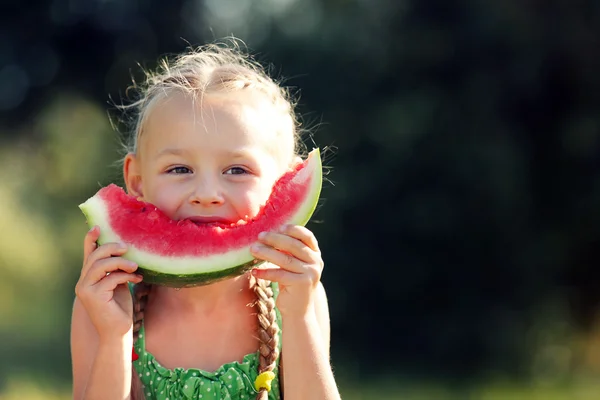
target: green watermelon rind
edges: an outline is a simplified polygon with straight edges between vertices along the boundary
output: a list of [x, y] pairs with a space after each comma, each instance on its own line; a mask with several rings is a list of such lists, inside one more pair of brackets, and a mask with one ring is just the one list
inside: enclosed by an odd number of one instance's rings
[[[152, 254], [128, 243], [128, 249], [123, 258], [136, 262], [138, 266], [138, 270], [144, 277], [144, 282], [172, 287], [184, 287], [204, 285], [244, 274], [262, 261], [254, 259], [249, 250], [249, 246], [208, 257], [171, 257]], [[284, 223], [304, 226], [308, 223], [317, 206], [322, 184], [322, 169], [319, 149], [315, 148], [309, 155], [307, 165], [298, 173], [299, 179], [303, 173], [312, 173], [312, 178], [308, 194], [295, 214]], [[108, 227], [107, 214], [103, 201], [96, 197], [92, 197], [79, 206], [86, 217], [89, 226], [99, 226]], [[117, 242], [121, 241], [120, 237], [110, 229], [101, 229], [98, 241], [100, 245], [111, 242]]]
[[257, 266], [263, 263], [263, 261], [257, 262], [253, 261], [231, 268], [219, 271], [194, 274], [185, 274], [181, 275], [175, 274], [167, 274], [147, 269], [142, 267], [138, 267], [138, 271], [143, 275], [143, 281], [146, 283], [178, 288], [191, 287], [211, 284], [223, 280], [242, 275]]

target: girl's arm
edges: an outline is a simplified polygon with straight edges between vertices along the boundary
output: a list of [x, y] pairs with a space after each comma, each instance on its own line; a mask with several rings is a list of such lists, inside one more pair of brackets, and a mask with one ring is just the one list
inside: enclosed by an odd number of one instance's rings
[[99, 399], [97, 400], [114, 399], [130, 399], [132, 362], [132, 350], [133, 341], [131, 332], [123, 336], [119, 335], [105, 339], [101, 342], [95, 328], [80, 301], [75, 299], [72, 316], [71, 335], [71, 345], [73, 376], [73, 399], [78, 400]]
[[335, 381], [329, 358], [330, 334], [330, 325], [327, 298], [323, 285], [319, 282], [314, 294], [314, 308], [303, 317], [288, 317], [283, 319], [282, 336], [281, 375], [284, 398], [286, 400], [304, 399], [327, 400], [340, 399], [340, 395]]
[[259, 242], [250, 248], [256, 258], [267, 261], [267, 265], [262, 265], [252, 271], [254, 276], [279, 283], [280, 291], [276, 302], [282, 317], [282, 361], [284, 361], [283, 375], [285, 400], [305, 399], [318, 400], [338, 400], [340, 397], [329, 361], [329, 315], [326, 295], [320, 279], [324, 265], [316, 238], [306, 227], [294, 225], [285, 225], [276, 232], [262, 232], [259, 236]]
[[84, 241], [84, 259], [80, 277], [75, 288], [76, 298], [73, 307], [71, 329], [71, 347], [73, 375], [73, 396], [74, 400], [87, 399], [113, 399], [118, 400], [129, 399], [131, 388], [133, 309], [132, 297], [128, 287], [128, 282], [139, 283], [142, 279], [140, 275], [134, 274], [138, 266], [120, 257], [126, 252], [126, 247], [117, 243], [110, 243], [98, 246], [97, 241], [101, 231], [94, 226], [86, 235]]

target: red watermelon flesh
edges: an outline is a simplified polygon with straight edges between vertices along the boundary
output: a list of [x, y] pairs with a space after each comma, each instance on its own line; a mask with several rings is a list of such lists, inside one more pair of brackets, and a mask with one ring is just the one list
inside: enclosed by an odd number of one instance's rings
[[250, 245], [256, 242], [259, 232], [275, 230], [286, 223], [305, 225], [315, 210], [322, 184], [322, 169], [319, 151], [315, 148], [304, 162], [282, 176], [275, 184], [269, 199], [254, 218], [230, 224], [217, 223], [197, 223], [188, 219], [182, 220], [172, 220], [156, 207], [126, 194], [122, 188], [113, 184], [106, 186], [80, 206], [86, 217], [90, 226], [99, 225], [101, 233], [99, 243], [121, 241], [128, 244], [128, 250], [124, 257], [137, 262], [146, 282], [177, 287], [205, 284], [244, 273], [255, 263], [249, 251]]

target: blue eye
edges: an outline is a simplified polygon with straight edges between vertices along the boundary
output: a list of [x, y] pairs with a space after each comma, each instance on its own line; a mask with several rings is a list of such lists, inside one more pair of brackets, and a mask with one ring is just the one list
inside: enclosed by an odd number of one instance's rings
[[168, 173], [179, 174], [184, 174], [191, 173], [191, 171], [189, 168], [181, 166], [177, 166], [172, 168], [167, 171]]
[[235, 175], [239, 175], [248, 173], [244, 168], [240, 167], [233, 167], [225, 171], [225, 174]]

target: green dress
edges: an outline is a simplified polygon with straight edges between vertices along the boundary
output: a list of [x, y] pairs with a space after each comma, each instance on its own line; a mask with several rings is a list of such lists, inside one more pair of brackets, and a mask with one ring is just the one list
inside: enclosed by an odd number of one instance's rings
[[[241, 363], [236, 361], [224, 364], [215, 371], [211, 372], [193, 368], [187, 369], [180, 368], [170, 369], [164, 367], [155, 359], [153, 355], [145, 350], [145, 332], [143, 323], [137, 340], [134, 344], [134, 349], [139, 358], [132, 362], [136, 372], [141, 380], [146, 400], [177, 400], [181, 399], [224, 400], [248, 400], [256, 398], [257, 393], [254, 387], [254, 382], [258, 375], [259, 352], [246, 354]], [[280, 400], [279, 375], [279, 358], [274, 371], [275, 377], [271, 383], [271, 390], [269, 394], [269, 400]], [[273, 283], [274, 297], [278, 295], [278, 285]], [[276, 308], [277, 321], [281, 327], [281, 317], [279, 312]], [[281, 330], [279, 343], [281, 347]]]

